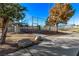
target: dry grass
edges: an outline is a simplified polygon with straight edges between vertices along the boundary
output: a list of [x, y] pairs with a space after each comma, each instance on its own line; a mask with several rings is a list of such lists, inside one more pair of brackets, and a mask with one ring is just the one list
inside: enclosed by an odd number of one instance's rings
[[74, 32], [79, 33], [79, 28], [74, 28], [69, 30], [72, 32]]
[[68, 32], [66, 31], [70, 32], [74, 32], [79, 33], [79, 28], [71, 28], [73, 29], [65, 30], [59, 30], [62, 32], [63, 31]]
[[29, 40], [33, 41], [35, 40], [32, 38], [36, 37], [32, 34], [18, 34], [8, 33], [7, 36], [6, 40], [12, 42], [17, 42], [18, 40], [27, 39], [31, 39]]

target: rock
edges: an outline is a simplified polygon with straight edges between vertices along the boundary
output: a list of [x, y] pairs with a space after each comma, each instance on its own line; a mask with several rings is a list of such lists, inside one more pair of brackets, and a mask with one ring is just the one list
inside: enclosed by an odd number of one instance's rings
[[41, 40], [42, 42], [42, 37], [40, 36], [36, 36], [31, 40], [35, 40], [33, 41], [32, 41], [29, 39], [25, 39], [19, 40], [17, 44], [19, 48], [20, 47], [26, 47], [39, 43]]
[[41, 36], [35, 36], [34, 39], [34, 43], [38, 43], [43, 40]]
[[39, 41], [43, 41], [43, 37], [39, 36], [38, 35], [35, 39]]
[[32, 41], [31, 41], [28, 39], [21, 39], [23, 40], [19, 40], [17, 44], [19, 48], [20, 47], [27, 47], [33, 45]]

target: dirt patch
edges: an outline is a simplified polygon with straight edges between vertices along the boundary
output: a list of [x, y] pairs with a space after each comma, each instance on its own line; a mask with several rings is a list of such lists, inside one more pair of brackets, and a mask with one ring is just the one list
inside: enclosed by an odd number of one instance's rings
[[28, 39], [32, 41], [34, 41], [34, 37], [36, 37], [32, 34], [17, 34], [13, 33], [9, 33], [7, 34], [6, 43], [4, 44], [0, 44], [0, 55], [5, 55], [9, 53], [15, 52], [16, 51], [20, 49], [18, 48], [16, 43], [20, 40], [24, 39]]
[[16, 45], [14, 44], [7, 43], [0, 45], [0, 57], [2, 55], [6, 55], [6, 54], [14, 52], [18, 49]]
[[13, 42], [17, 42], [18, 40], [27, 39], [31, 39], [29, 40], [34, 41], [34, 39], [35, 35], [33, 34], [18, 34], [12, 33], [8, 33], [7, 36], [6, 41], [7, 39], [7, 41], [12, 43]]

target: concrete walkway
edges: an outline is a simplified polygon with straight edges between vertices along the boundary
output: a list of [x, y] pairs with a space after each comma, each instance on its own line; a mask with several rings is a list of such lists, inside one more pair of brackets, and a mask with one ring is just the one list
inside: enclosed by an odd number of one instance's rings
[[67, 35], [61, 36], [52, 36], [54, 35], [50, 36], [40, 34], [36, 34], [34, 35], [39, 35], [45, 38], [44, 39], [39, 45], [36, 45], [28, 48], [27, 50], [27, 48], [17, 51], [13, 53], [7, 54], [10, 56], [14, 56], [12, 55], [17, 56], [76, 56], [79, 50], [79, 37], [74, 36], [76, 37], [71, 36], [73, 35], [69, 36], [68, 35], [66, 36]]

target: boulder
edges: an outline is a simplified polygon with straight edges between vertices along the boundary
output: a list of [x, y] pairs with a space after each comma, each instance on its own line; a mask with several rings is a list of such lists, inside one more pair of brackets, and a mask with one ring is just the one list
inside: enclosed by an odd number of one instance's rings
[[32, 45], [33, 45], [32, 41], [31, 41], [28, 39], [21, 39], [23, 40], [19, 40], [17, 44], [19, 48], [20, 47], [28, 47]]
[[34, 43], [38, 43], [43, 40], [41, 36], [36, 36], [32, 39], [34, 39]]
[[[35, 36], [34, 38], [30, 40], [31, 39], [25, 39], [19, 40], [17, 44], [19, 48], [20, 47], [24, 47], [33, 46], [31, 45], [38, 44], [41, 40], [42, 42], [42, 37], [40, 36]], [[33, 40], [35, 41], [32, 41]]]

